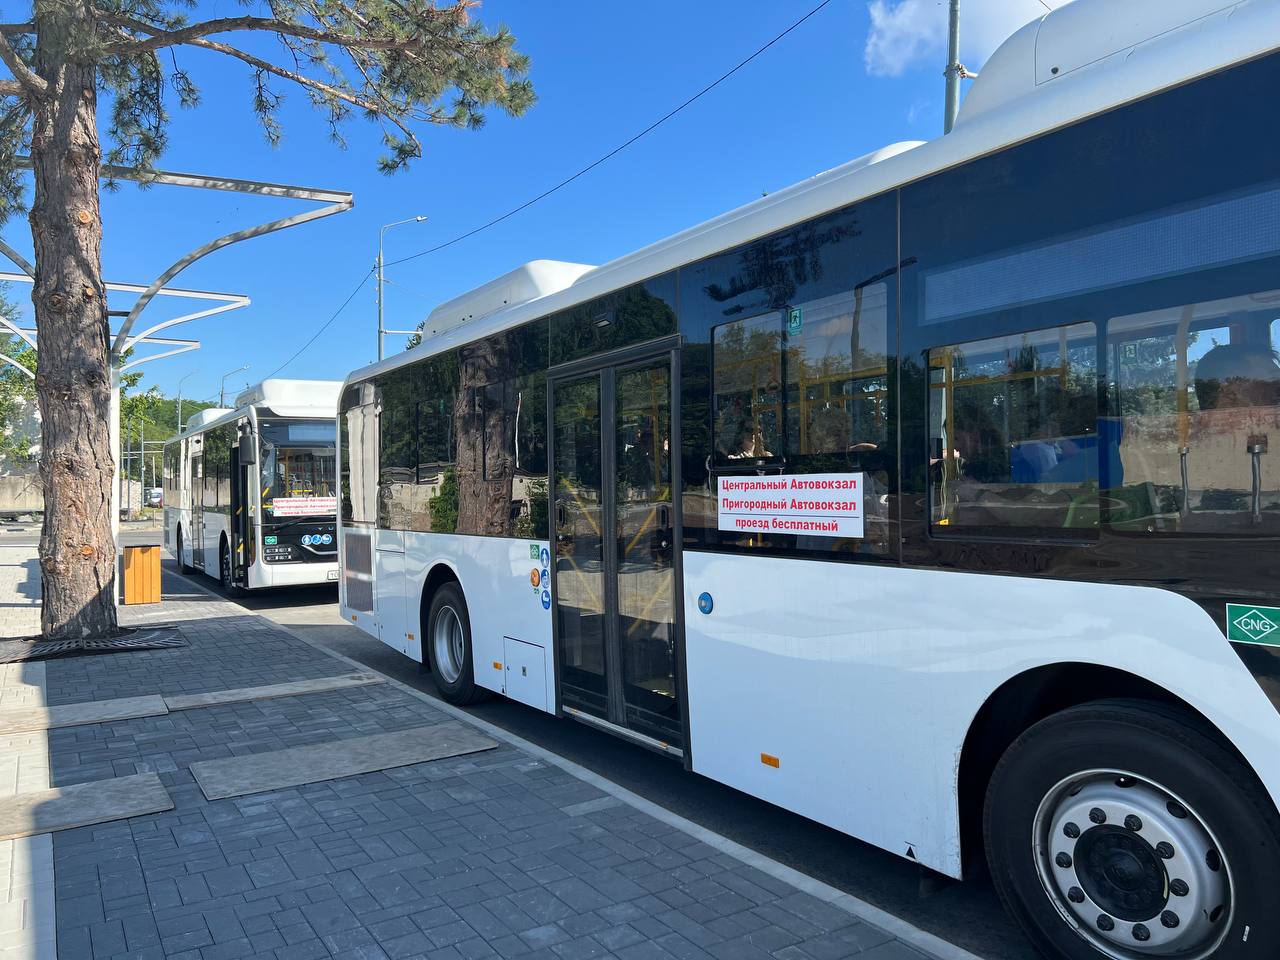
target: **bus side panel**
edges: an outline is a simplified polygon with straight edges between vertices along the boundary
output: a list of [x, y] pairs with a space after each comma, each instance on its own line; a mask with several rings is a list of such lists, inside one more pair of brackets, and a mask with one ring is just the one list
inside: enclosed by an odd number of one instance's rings
[[205, 509], [203, 516], [203, 569], [206, 574], [216, 579], [220, 576], [220, 563], [219, 550], [222, 536], [230, 537], [230, 524], [228, 516], [223, 512]]
[[[1212, 620], [1192, 600], [1161, 589], [686, 551], [684, 598], [691, 744], [694, 770], [903, 856], [910, 849], [923, 864], [956, 877], [961, 869], [957, 795], [958, 762], [968, 727], [984, 702], [1005, 680], [1039, 666], [1070, 661], [1115, 667], [1159, 684], [1200, 711], [1238, 748], [1280, 805], [1280, 716]], [[700, 613], [698, 597], [706, 591], [714, 600], [710, 614]]]
[[[471, 627], [475, 683], [496, 692], [505, 692], [506, 648], [508, 640], [521, 641], [543, 649], [546, 712], [555, 712], [555, 660], [552, 643], [549, 583], [544, 583], [549, 544], [545, 541], [432, 533], [404, 533], [409, 631], [418, 634], [424, 629], [417, 617], [423, 587], [431, 569], [442, 563], [449, 567], [460, 582], [466, 599]], [[409, 644], [408, 655], [421, 660], [422, 644]]]

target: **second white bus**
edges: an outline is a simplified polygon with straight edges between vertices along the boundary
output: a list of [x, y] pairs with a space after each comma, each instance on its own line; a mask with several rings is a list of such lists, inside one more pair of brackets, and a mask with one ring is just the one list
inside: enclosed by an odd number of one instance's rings
[[335, 413], [340, 384], [333, 381], [269, 379], [239, 394], [235, 409], [205, 409], [191, 418], [184, 433], [164, 447], [165, 542], [185, 572], [194, 568], [217, 578], [229, 594], [262, 588], [334, 582], [338, 580], [335, 475]]

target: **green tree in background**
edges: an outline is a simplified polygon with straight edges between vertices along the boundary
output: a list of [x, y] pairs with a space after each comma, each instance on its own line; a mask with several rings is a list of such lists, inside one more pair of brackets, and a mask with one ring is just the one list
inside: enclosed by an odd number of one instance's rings
[[[30, 450], [38, 438], [29, 435], [22, 430], [24, 414], [35, 399], [35, 385], [33, 380], [6, 361], [0, 361], [0, 473], [9, 464], [28, 460]], [[20, 337], [0, 335], [0, 354], [13, 359], [34, 373], [36, 353]], [[14, 323], [19, 320], [17, 305], [10, 299], [8, 285], [3, 283], [0, 287], [0, 316]]]
[[518, 116], [534, 102], [525, 59], [504, 27], [491, 29], [474, 19], [477, 0], [243, 0], [234, 15], [188, 21], [196, 5], [187, 0], [34, 0], [10, 7], [11, 22], [0, 23], [0, 60], [10, 77], [0, 79], [0, 220], [21, 207], [22, 154], [29, 152], [35, 190], [30, 214], [35, 264], [34, 304], [42, 356], [37, 390], [42, 422], [42, 479], [46, 516], [39, 550], [43, 585], [42, 634], [55, 639], [115, 634], [115, 551], [109, 507], [114, 465], [106, 417], [110, 397], [108, 315], [101, 266], [100, 164], [103, 160], [148, 172], [166, 149], [170, 108], [198, 108], [201, 95], [193, 71], [215, 54], [241, 63], [251, 83], [248, 104], [273, 144], [283, 135], [278, 115], [286, 88], [299, 88], [341, 144], [343, 124], [355, 115], [380, 125], [385, 150], [377, 165], [386, 173], [398, 170], [423, 153], [416, 130], [425, 124], [477, 128], [490, 106]]

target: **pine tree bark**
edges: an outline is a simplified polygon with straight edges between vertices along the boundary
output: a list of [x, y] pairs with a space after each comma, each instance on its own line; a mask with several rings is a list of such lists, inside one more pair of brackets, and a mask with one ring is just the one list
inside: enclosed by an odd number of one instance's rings
[[102, 230], [99, 202], [100, 147], [97, 133], [96, 66], [78, 50], [89, 33], [88, 6], [57, 0], [38, 0], [35, 6], [37, 42], [36, 69], [49, 85], [44, 95], [32, 98], [34, 199], [30, 217], [37, 266], [32, 295], [38, 333], [37, 393], [42, 422], [41, 473], [44, 496], [44, 518], [40, 546], [43, 598], [41, 629], [46, 638], [65, 639], [110, 636], [117, 632], [115, 589], [116, 552], [110, 513], [115, 468], [108, 421], [110, 408], [109, 331], [100, 255]]

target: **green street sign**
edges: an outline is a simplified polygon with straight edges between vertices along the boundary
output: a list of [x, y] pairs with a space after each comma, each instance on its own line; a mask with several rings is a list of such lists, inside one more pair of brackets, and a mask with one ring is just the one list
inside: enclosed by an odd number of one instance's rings
[[276, 545], [278, 541], [278, 537], [273, 535], [271, 536], [265, 536], [263, 539], [264, 545]]
[[1280, 646], [1280, 607], [1228, 603], [1227, 610], [1228, 639], [1233, 642], [1274, 646]]

